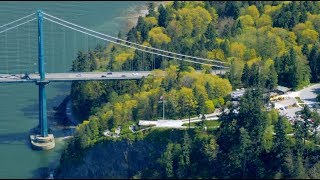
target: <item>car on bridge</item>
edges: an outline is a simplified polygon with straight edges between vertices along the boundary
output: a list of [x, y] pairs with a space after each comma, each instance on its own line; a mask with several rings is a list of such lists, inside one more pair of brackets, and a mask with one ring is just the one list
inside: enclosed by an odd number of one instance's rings
[[30, 79], [29, 74], [27, 73], [25, 73], [25, 75], [20, 78], [22, 79]]
[[121, 77], [126, 77], [126, 75], [122, 75]]
[[107, 72], [107, 75], [112, 75], [112, 72]]

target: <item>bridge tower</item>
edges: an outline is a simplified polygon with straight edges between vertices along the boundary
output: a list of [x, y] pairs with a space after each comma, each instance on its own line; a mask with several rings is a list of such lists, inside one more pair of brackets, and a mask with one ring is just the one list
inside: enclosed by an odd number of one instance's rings
[[[52, 149], [55, 145], [54, 138], [53, 134], [48, 134], [47, 110], [46, 107], [46, 91], [45, 86], [50, 82], [45, 79], [44, 58], [44, 53], [43, 32], [43, 28], [42, 24], [43, 20], [43, 15], [41, 10], [37, 10], [38, 22], [38, 67], [40, 78], [40, 80], [36, 82], [36, 86], [37, 84], [39, 88], [39, 124], [37, 129], [39, 129], [37, 131], [30, 135], [31, 144], [34, 149], [45, 150]], [[40, 132], [39, 134], [39, 130], [40, 128]]]

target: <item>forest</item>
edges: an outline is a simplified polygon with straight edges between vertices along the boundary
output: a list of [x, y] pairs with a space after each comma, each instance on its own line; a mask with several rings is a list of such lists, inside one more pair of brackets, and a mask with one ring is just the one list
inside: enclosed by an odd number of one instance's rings
[[[305, 121], [296, 123], [292, 125], [274, 109], [267, 111], [264, 105], [269, 99], [262, 94], [275, 89], [278, 84], [296, 90], [320, 81], [319, 33], [320, 29], [320, 2], [311, 1], [173, 1], [157, 7], [152, 3], [148, 3], [148, 14], [144, 17], [139, 17], [137, 24], [127, 32], [119, 32], [118, 37], [133, 42], [178, 53], [222, 61], [229, 64], [229, 73], [219, 76], [210, 74], [212, 67], [183, 62], [133, 50], [111, 43], [107, 47], [98, 46], [87, 54], [79, 51], [73, 63], [72, 71], [95, 71], [152, 70], [152, 75], [140, 80], [127, 80], [87, 82], [73, 82], [71, 93], [73, 108], [83, 121], [77, 128], [74, 138], [69, 143], [61, 158], [60, 166], [57, 172], [71, 162], [75, 164], [82, 163], [86, 153], [100, 144], [121, 141], [147, 141], [156, 133], [162, 140], [151, 147], [155, 149], [163, 149], [163, 151], [153, 155], [154, 160], [146, 167], [136, 171], [125, 178], [320, 178], [319, 141], [316, 128], [320, 123], [320, 116], [306, 107], [301, 113]], [[174, 135], [167, 137], [167, 131], [148, 130], [134, 134], [125, 131], [118, 140], [106, 137], [101, 133], [106, 129], [115, 130], [118, 126], [127, 127], [141, 120], [153, 120], [160, 119], [162, 115], [161, 97], [165, 99], [165, 113], [167, 119], [181, 119], [211, 113], [217, 108], [231, 110], [219, 116], [220, 128], [205, 130], [201, 126], [183, 131], [173, 130]], [[230, 99], [230, 91], [243, 87], [248, 90], [240, 101], [236, 114]], [[314, 120], [313, 124], [307, 123], [310, 118]], [[95, 177], [106, 177], [98, 173]]]

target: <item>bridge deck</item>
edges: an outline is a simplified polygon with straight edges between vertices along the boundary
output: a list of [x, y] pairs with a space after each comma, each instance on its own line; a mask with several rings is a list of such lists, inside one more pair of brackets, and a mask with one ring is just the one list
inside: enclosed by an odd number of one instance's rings
[[[117, 80], [115, 79], [121, 80], [140, 79], [147, 76], [151, 74], [151, 71], [125, 71], [123, 72], [114, 72], [110, 73], [106, 72], [82, 72], [60, 73], [46, 73], [46, 80], [52, 82], [58, 82], [79, 81], [103, 80]], [[29, 74], [29, 78], [25, 78], [25, 74], [0, 74], [0, 83], [34, 83], [40, 80], [40, 78], [39, 74], [35, 73], [31, 74]], [[227, 71], [223, 70], [214, 70], [213, 69], [212, 74], [223, 74]]]
[[[48, 81], [53, 82], [58, 82], [79, 81], [102, 80], [108, 80], [123, 79], [121, 80], [130, 79], [140, 79], [145, 76], [145, 77], [152, 73], [150, 72], [152, 71], [146, 71], [140, 72], [137, 71], [133, 72], [112, 72], [111, 74], [106, 72], [86, 72], [64, 73], [46, 73], [46, 77], [44, 78]], [[32, 83], [36, 82], [40, 80], [40, 78], [39, 74], [33, 73], [35, 74], [29, 74], [29, 78], [25, 78], [25, 74], [0, 74], [0, 83]]]

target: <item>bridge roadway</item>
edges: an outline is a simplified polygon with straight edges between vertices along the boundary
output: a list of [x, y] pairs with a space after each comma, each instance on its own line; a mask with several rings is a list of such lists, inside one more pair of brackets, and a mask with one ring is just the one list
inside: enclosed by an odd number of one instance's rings
[[[115, 79], [123, 80], [136, 79], [140, 79], [147, 76], [151, 74], [151, 71], [124, 71], [122, 72], [82, 72], [60, 73], [46, 73], [46, 81], [55, 82], [79, 81], [105, 80], [117, 80]], [[30, 75], [29, 73], [29, 78], [24, 74], [0, 74], [0, 83], [34, 83], [40, 80], [40, 77], [38, 73], [31, 73]], [[225, 70], [214, 70], [213, 69], [212, 74], [223, 74], [227, 71]]]

